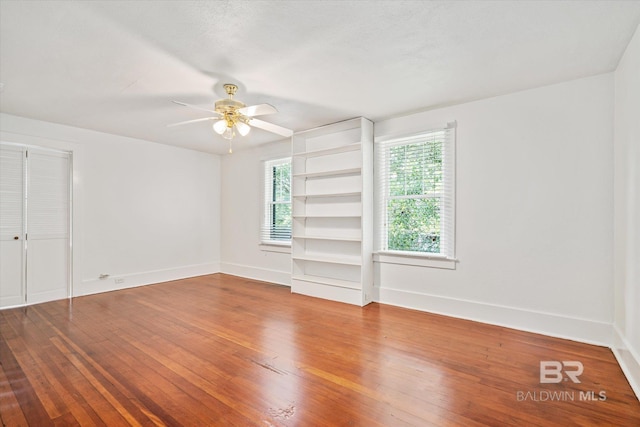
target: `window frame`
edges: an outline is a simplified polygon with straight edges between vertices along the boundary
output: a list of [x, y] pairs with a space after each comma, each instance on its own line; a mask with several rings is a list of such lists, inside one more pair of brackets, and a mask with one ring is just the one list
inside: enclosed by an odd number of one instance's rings
[[[450, 269], [454, 269], [457, 262], [455, 255], [455, 139], [456, 122], [450, 122], [445, 127], [420, 131], [411, 134], [391, 135], [381, 138], [377, 138], [375, 147], [376, 185], [376, 231], [374, 261], [386, 263]], [[383, 165], [382, 161], [389, 162], [389, 152], [391, 148], [416, 143], [411, 141], [423, 137], [428, 138], [429, 134], [445, 131], [445, 140], [442, 145], [443, 184], [441, 191], [429, 191], [416, 195], [402, 195], [394, 196], [390, 195], [391, 182], [387, 174], [390, 168], [388, 163]], [[440, 219], [440, 235], [441, 243], [447, 249], [440, 248], [440, 253], [388, 249], [388, 201], [398, 199], [410, 199], [426, 200], [433, 199], [440, 199], [439, 205], [442, 215]]]
[[290, 170], [289, 181], [290, 189], [288, 201], [282, 201], [276, 200], [275, 192], [275, 181], [274, 170], [279, 166], [287, 164], [291, 165], [292, 158], [288, 156], [263, 161], [263, 186], [264, 190], [262, 200], [263, 212], [261, 220], [260, 235], [260, 249], [275, 252], [290, 252], [291, 242], [291, 230], [288, 239], [273, 238], [274, 226], [274, 207], [277, 205], [288, 205], [292, 208], [291, 187], [291, 167]]

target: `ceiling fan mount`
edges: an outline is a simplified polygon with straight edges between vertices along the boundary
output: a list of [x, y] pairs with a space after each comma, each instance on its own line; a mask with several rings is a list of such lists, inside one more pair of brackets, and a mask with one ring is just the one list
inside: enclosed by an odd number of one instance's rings
[[216, 121], [213, 125], [213, 130], [225, 139], [229, 140], [229, 153], [232, 153], [231, 141], [236, 135], [236, 131], [242, 136], [246, 136], [250, 131], [253, 126], [286, 137], [290, 137], [293, 133], [293, 131], [268, 122], [263, 121], [255, 118], [255, 116], [270, 114], [278, 112], [276, 108], [269, 104], [260, 104], [247, 107], [244, 103], [233, 98], [238, 88], [237, 85], [228, 83], [223, 86], [229, 98], [216, 101], [212, 110], [206, 108], [188, 104], [178, 101], [174, 101], [174, 103], [181, 105], [215, 114], [215, 116], [185, 121], [173, 124], [168, 126], [174, 126], [209, 120]]

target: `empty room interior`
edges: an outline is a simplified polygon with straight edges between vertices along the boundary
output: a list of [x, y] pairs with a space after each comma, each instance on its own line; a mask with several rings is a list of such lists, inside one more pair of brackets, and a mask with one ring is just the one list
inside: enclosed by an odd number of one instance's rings
[[640, 1], [0, 1], [0, 422], [2, 426], [92, 425], [277, 426], [371, 426], [640, 425]]

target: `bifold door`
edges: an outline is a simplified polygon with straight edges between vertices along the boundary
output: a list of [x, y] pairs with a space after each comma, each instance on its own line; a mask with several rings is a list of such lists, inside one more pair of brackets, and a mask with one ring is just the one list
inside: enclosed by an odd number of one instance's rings
[[71, 157], [69, 153], [1, 144], [0, 149], [1, 170], [0, 175], [0, 307], [30, 304], [60, 299], [69, 296], [70, 259], [70, 206], [71, 194], [70, 185]]

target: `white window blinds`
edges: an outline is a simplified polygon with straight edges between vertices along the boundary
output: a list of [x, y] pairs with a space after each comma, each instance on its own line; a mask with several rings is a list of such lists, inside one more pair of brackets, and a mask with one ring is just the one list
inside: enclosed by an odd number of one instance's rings
[[437, 255], [450, 259], [455, 259], [455, 157], [454, 153], [455, 139], [455, 123], [451, 123], [446, 128], [429, 131], [414, 135], [379, 142], [376, 146], [377, 231], [377, 249], [381, 251], [396, 251]]
[[281, 158], [283, 159], [270, 160], [264, 162], [264, 207], [263, 220], [261, 230], [261, 243], [290, 243], [291, 239], [291, 158]]

